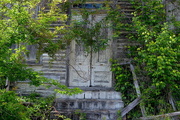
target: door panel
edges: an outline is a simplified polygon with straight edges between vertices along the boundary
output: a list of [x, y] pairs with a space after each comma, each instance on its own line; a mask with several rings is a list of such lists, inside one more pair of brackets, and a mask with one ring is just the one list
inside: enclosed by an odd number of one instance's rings
[[70, 71], [69, 78], [70, 76], [69, 85], [72, 86], [89, 86], [90, 82], [90, 69], [89, 64], [90, 56], [85, 51], [83, 47], [75, 43], [77, 42], [73, 41], [72, 41], [71, 45], [70, 62]]
[[97, 86], [108, 87], [112, 87], [112, 72], [110, 70], [110, 65], [111, 67], [109, 60], [111, 57], [111, 51], [110, 46], [105, 49], [105, 50], [97, 52], [98, 53], [94, 53], [94, 57], [92, 58], [94, 58], [92, 64], [92, 86]]
[[85, 65], [76, 66], [75, 64], [74, 68], [69, 68], [71, 69], [70, 74], [70, 81], [69, 85], [72, 86], [84, 86], [89, 87], [90, 81], [89, 66], [83, 66]]
[[112, 72], [110, 70], [109, 66], [94, 66], [92, 70], [92, 86], [108, 87], [112, 87]]

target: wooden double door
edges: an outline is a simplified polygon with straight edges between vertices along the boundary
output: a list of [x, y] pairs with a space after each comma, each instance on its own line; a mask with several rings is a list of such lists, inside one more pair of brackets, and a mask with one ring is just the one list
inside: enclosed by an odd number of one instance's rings
[[[112, 87], [112, 73], [110, 70], [110, 65], [111, 67], [109, 60], [110, 59], [112, 55], [111, 44], [111, 40], [110, 40], [105, 50], [99, 50], [98, 52], [94, 53], [87, 53], [83, 47], [82, 45], [78, 45], [75, 41], [72, 41], [71, 46], [70, 60], [69, 69], [69, 86], [73, 86], [96, 87]], [[105, 15], [96, 15], [94, 19], [99, 21], [105, 17]], [[106, 33], [107, 37], [110, 37], [111, 35], [111, 29], [107, 28], [106, 29]]]

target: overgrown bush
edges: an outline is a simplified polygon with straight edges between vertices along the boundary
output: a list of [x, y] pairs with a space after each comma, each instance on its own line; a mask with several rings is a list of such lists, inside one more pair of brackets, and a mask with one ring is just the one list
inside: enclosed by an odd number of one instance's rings
[[30, 120], [30, 116], [31, 114], [29, 112], [29, 108], [25, 107], [22, 103], [23, 102], [21, 98], [18, 96], [17, 96], [15, 92], [11, 91], [0, 90], [0, 119], [3, 120]]
[[[180, 65], [179, 63], [180, 53], [179, 49], [180, 37], [179, 31], [180, 26], [180, 22], [175, 20], [174, 16], [168, 16], [167, 14], [166, 7], [162, 0], [130, 0], [133, 5], [135, 10], [134, 15], [132, 22], [128, 27], [133, 29], [135, 33], [127, 35], [128, 39], [139, 44], [136, 46], [128, 46], [130, 53], [129, 55], [131, 58], [136, 70], [136, 74], [142, 78], [138, 79], [140, 87], [142, 94], [143, 102], [146, 111], [146, 115], [155, 115], [167, 113], [175, 111], [180, 110], [180, 97], [179, 99], [180, 91], [180, 74], [179, 69]], [[114, 64], [112, 71], [114, 72], [116, 80], [116, 87], [119, 86], [119, 90], [124, 94], [128, 93], [124, 91], [129, 91], [129, 94], [133, 94], [132, 90], [127, 88], [132, 85], [127, 78], [129, 75], [122, 66], [117, 66], [119, 65]], [[167, 7], [169, 3], [170, 4], [175, 5], [179, 10], [179, 5], [178, 0], [174, 0], [172, 1], [166, 1]], [[134, 108], [137, 110], [133, 114], [130, 119], [134, 119], [136, 115], [138, 108]], [[118, 21], [120, 25], [123, 21]], [[173, 12], [172, 10], [167, 12]], [[169, 21], [166, 21], [168, 17]], [[124, 84], [127, 82], [129, 84]], [[138, 112], [141, 113], [141, 111]], [[128, 115], [129, 118], [129, 112]]]
[[50, 113], [53, 109], [53, 106], [54, 96], [45, 98], [41, 97], [41, 98], [36, 96], [39, 94], [34, 93], [30, 94], [30, 95], [25, 97], [21, 96], [18, 96], [14, 91], [10, 91], [0, 90], [0, 120], [38, 120], [36, 119], [41, 120], [50, 119]]

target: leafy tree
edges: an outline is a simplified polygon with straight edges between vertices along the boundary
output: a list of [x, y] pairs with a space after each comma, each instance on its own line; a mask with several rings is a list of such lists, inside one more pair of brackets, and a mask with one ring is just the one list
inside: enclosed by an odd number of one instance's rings
[[[36, 45], [38, 50], [36, 54], [37, 54], [37, 61], [42, 53], [48, 53], [52, 57], [59, 50], [65, 48], [63, 39], [59, 39], [58, 41], [51, 40], [57, 35], [63, 32], [63, 28], [67, 26], [65, 23], [67, 20], [67, 16], [58, 5], [62, 4], [62, 0], [54, 0], [49, 3], [45, 3], [40, 0], [1, 0], [0, 9], [0, 77], [1, 83], [0, 81], [1, 89], [7, 77], [10, 82], [19, 81], [30, 80], [30, 84], [37, 86], [42, 85], [45, 83], [49, 83], [47, 87], [54, 85], [59, 88], [54, 90], [63, 94], [71, 95], [82, 91], [78, 88], [70, 89], [66, 86], [59, 83], [56, 80], [48, 79], [42, 76], [42, 74], [33, 70], [34, 69], [27, 68], [26, 59], [29, 53], [27, 46], [30, 45]], [[33, 117], [46, 116], [46, 113], [51, 107], [44, 97], [40, 101], [31, 99], [28, 101], [33, 102], [34, 106], [32, 107], [28, 106], [28, 107], [21, 105], [28, 100], [25, 98], [18, 97], [14, 92], [1, 90], [0, 93], [0, 119], [9, 120], [13, 119], [16, 120], [27, 120], [31, 118], [33, 113]], [[63, 26], [55, 27], [53, 31], [49, 29], [53, 27], [50, 24], [57, 21], [61, 21]], [[43, 7], [46, 6], [47, 10]]]
[[[35, 71], [31, 69], [27, 68], [26, 61], [26, 57], [28, 56], [29, 52], [27, 48], [28, 45], [36, 45], [38, 50], [37, 55], [37, 60], [42, 53], [48, 53], [52, 57], [59, 49], [63, 49], [65, 41], [63, 39], [56, 41], [56, 42], [52, 40], [56, 35], [63, 31], [62, 29], [67, 25], [58, 26], [54, 28], [56, 30], [52, 31], [49, 29], [53, 27], [49, 25], [53, 22], [60, 21], [64, 24], [67, 20], [67, 15], [57, 6], [63, 2], [54, 0], [49, 3], [48, 2], [44, 3], [39, 0], [30, 0], [32, 1], [25, 0], [21, 1], [17, 0], [2, 0], [0, 6], [0, 64], [0, 76], [1, 80], [8, 78], [11, 81], [26, 80], [30, 80], [30, 83], [37, 86], [45, 82], [53, 84], [59, 84], [55, 81], [46, 79], [47, 78], [42, 77], [42, 74]], [[68, 90], [65, 86], [59, 85], [60, 88]], [[43, 7], [46, 6], [47, 10]]]
[[[54, 96], [50, 96], [45, 98], [41, 97], [40, 96], [39, 98], [37, 93], [33, 93], [28, 96], [17, 96], [17, 95], [14, 91], [10, 91], [0, 90], [0, 119], [3, 120], [35, 120], [40, 119], [38, 120], [50, 119], [50, 115], [52, 110], [54, 110], [53, 101], [54, 103]], [[59, 114], [58, 112], [57, 114]]]
[[7, 92], [4, 90], [0, 90], [0, 119], [3, 120], [30, 120], [30, 114], [28, 110], [29, 109], [25, 107], [25, 106], [21, 104], [22, 100], [20, 103], [20, 97], [16, 96], [16, 95], [13, 91], [9, 91]]
[[38, 73], [30, 69], [27, 69], [25, 63], [25, 56], [28, 54], [27, 45], [35, 45], [35, 43], [38, 47], [38, 50], [37, 57], [44, 52], [46, 52], [50, 54], [51, 55], [61, 48], [62, 42], [63, 41], [58, 41], [58, 43], [53, 43], [52, 39], [57, 33], [57, 29], [54, 31], [49, 31], [50, 25], [53, 21], [62, 20], [63, 22], [66, 18], [66, 15], [61, 14], [57, 13], [58, 9], [55, 5], [58, 3], [53, 1], [49, 11], [49, 12], [46, 13], [41, 10], [42, 11], [37, 11], [38, 4], [39, 6], [40, 4], [40, 0], [34, 0], [30, 1], [26, 0], [21, 1], [17, 0], [2, 0], [0, 6], [1, 10], [0, 11], [0, 24], [0, 55], [1, 53], [0, 60], [0, 77], [3, 78], [7, 78], [11, 81], [23, 80], [27, 80], [28, 79], [32, 81], [32, 83], [38, 85], [40, 81], [40, 80], [37, 79], [42, 79], [44, 78], [40, 77]]

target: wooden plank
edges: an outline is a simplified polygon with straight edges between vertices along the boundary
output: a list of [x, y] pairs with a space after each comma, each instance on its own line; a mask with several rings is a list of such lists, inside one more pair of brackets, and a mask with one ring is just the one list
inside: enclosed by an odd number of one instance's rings
[[136, 106], [140, 103], [141, 99], [141, 97], [139, 97], [137, 98], [127, 106], [126, 107], [122, 109], [121, 113], [121, 117], [123, 117]]
[[7, 77], [5, 87], [6, 87], [6, 91], [9, 91], [10, 86], [10, 82]]
[[168, 99], [170, 104], [171, 104], [174, 111], [177, 111], [174, 98], [173, 97], [171, 92], [169, 92], [168, 95]]
[[[139, 85], [137, 80], [137, 76], [136, 76], [134, 67], [131, 63], [130, 65], [130, 67], [131, 73], [132, 71], [134, 85], [136, 89], [137, 96], [140, 97], [141, 95], [141, 93]], [[140, 104], [140, 106], [141, 112], [143, 117], [145, 117], [146, 114], [144, 105]]]
[[176, 111], [178, 112], [174, 112], [160, 115], [152, 116], [142, 117], [139, 119], [144, 120], [149, 120], [154, 119], [152, 120], [159, 118], [171, 117], [180, 115], [180, 111]]
[[141, 94], [139, 85], [137, 80], [137, 76], [136, 76], [134, 68], [132, 64], [130, 64], [130, 69], [132, 73], [133, 77], [134, 84], [136, 89], [137, 96], [140, 97]]

